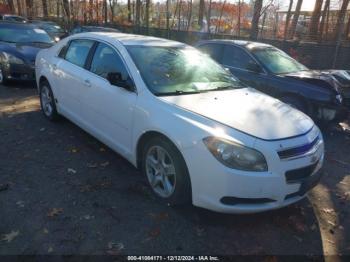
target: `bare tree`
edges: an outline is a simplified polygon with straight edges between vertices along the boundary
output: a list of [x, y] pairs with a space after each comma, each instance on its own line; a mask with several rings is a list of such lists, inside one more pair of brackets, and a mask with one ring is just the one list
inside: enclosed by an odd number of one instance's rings
[[192, 14], [192, 7], [193, 3], [192, 0], [189, 0], [188, 7], [188, 19], [187, 17], [188, 22], [187, 26], [187, 30], [188, 32], [191, 26]]
[[169, 39], [170, 34], [169, 36], [169, 32], [170, 28], [169, 29], [170, 23], [169, 24], [170, 20], [169, 22], [170, 19], [170, 14], [169, 10], [170, 0], [167, 0], [166, 3], [166, 25], [168, 37]]
[[140, 25], [140, 21], [141, 9], [141, 0], [136, 0], [136, 24], [139, 28]]
[[108, 20], [108, 11], [107, 6], [108, 8], [107, 4], [107, 0], [103, 0], [103, 4], [104, 16], [104, 23], [107, 24]]
[[92, 22], [93, 20], [93, 11], [94, 7], [93, 9], [94, 4], [93, 0], [89, 0], [89, 11], [88, 9], [89, 13], [89, 21]]
[[294, 37], [297, 25], [299, 18], [302, 5], [303, 1], [304, 0], [298, 0], [295, 11], [293, 16], [292, 23], [290, 29], [290, 36], [289, 36], [292, 40]]
[[63, 12], [67, 20], [70, 22], [70, 5], [68, 0], [62, 0], [63, 2], [63, 11], [65, 12]]
[[285, 27], [284, 34], [284, 40], [286, 40], [288, 35], [289, 26], [291, 15], [291, 13], [293, 5], [293, 0], [290, 0], [289, 6], [287, 14]]
[[43, 14], [43, 15], [46, 19], [48, 16], [48, 9], [47, 0], [42, 0]]
[[199, 3], [198, 21], [198, 25], [199, 25], [201, 29], [203, 25], [203, 20], [205, 7], [205, 3], [204, 0], [200, 0]]
[[238, 3], [238, 20], [237, 25], [238, 37], [240, 37], [240, 35], [241, 29], [240, 31], [241, 25], [241, 0], [239, 0]]
[[349, 39], [350, 29], [350, 15], [348, 20], [346, 29], [345, 34], [346, 39]]
[[149, 26], [149, 19], [150, 15], [149, 17], [150, 9], [150, 0], [146, 0], [146, 18], [145, 16], [146, 24], [147, 32], [148, 34]]
[[335, 34], [336, 40], [337, 42], [341, 40], [341, 36], [343, 32], [345, 20], [345, 17], [350, 0], [343, 0], [340, 12], [339, 12], [336, 26], [335, 30]]
[[114, 18], [114, 7], [115, 3], [114, 0], [109, 0], [109, 3], [111, 11], [111, 21], [113, 24]]
[[319, 36], [319, 41], [321, 41], [323, 37], [324, 29], [324, 28], [326, 21], [327, 16], [330, 6], [330, 0], [326, 0], [322, 14], [322, 16], [320, 26], [319, 33], [320, 31]]
[[131, 0], [128, 0], [127, 3], [128, 17], [128, 22], [131, 22]]
[[221, 24], [222, 17], [224, 8], [226, 3], [226, 0], [224, 0], [224, 1], [221, 8], [219, 18], [219, 23], [217, 27], [216, 28], [216, 33], [219, 32], [220, 32]]
[[322, 4], [323, 4], [323, 0], [316, 0], [313, 13], [312, 14], [311, 20], [310, 24], [309, 35], [310, 38], [314, 38], [317, 36], [319, 27], [319, 22], [321, 14]]
[[210, 35], [211, 31], [210, 33], [211, 19], [211, 14], [212, 0], [209, 0], [209, 3], [207, 15], [207, 26], [208, 32]]
[[179, 0], [178, 15], [178, 31], [180, 31], [181, 27], [181, 14], [182, 4], [182, 0]]
[[27, 16], [32, 18], [33, 16], [33, 0], [27, 0], [25, 1], [27, 10]]
[[254, 4], [254, 8], [252, 22], [251, 28], [250, 37], [252, 40], [257, 40], [258, 34], [258, 30], [259, 30], [258, 26], [260, 17], [263, 4], [263, 0], [255, 0]]
[[15, 12], [15, 8], [13, 0], [7, 0], [7, 3], [11, 13], [14, 13]]
[[18, 13], [19, 15], [23, 15], [22, 6], [21, 0], [17, 0], [17, 7]]

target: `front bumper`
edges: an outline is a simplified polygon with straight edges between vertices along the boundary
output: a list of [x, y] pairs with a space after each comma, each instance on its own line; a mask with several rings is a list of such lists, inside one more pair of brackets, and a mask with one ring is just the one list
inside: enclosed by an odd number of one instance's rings
[[5, 64], [1, 67], [4, 78], [8, 80], [25, 81], [35, 81], [35, 65], [33, 64]]
[[[269, 168], [269, 172], [247, 172], [231, 169], [224, 166], [215, 159], [203, 143], [198, 143], [196, 146], [186, 150], [184, 154], [189, 171], [192, 185], [192, 197], [194, 205], [219, 212], [228, 213], [253, 213], [276, 209], [292, 204], [304, 198], [308, 191], [316, 185], [322, 174], [321, 168], [324, 160], [324, 148], [323, 139], [308, 153], [297, 158], [281, 160], [277, 153], [282, 147], [287, 148], [305, 144], [313, 140], [316, 133], [322, 137], [317, 128], [315, 126], [315, 131], [311, 131], [306, 135], [296, 138], [283, 141], [268, 141], [256, 140], [256, 148], [265, 155]], [[288, 179], [287, 174], [291, 172], [302, 172], [302, 170], [309, 170], [312, 165], [312, 170], [301, 178], [293, 180]], [[199, 156], [193, 159], [193, 155]]]

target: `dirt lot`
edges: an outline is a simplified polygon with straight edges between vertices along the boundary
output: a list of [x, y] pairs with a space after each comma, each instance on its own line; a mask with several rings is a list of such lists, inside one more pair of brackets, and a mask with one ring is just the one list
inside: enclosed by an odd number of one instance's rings
[[296, 204], [280, 210], [252, 215], [231, 215], [219, 214], [193, 207], [174, 208], [166, 206], [153, 197], [144, 177], [125, 160], [92, 137], [67, 120], [56, 123], [48, 122], [39, 110], [39, 105], [36, 90], [30, 86], [13, 86], [7, 87], [0, 86], [0, 255], [11, 254], [159, 254], [213, 254], [217, 255], [232, 254], [267, 254], [272, 255], [289, 254], [316, 255], [345, 254], [350, 255], [350, 135], [338, 128], [329, 128], [324, 131], [326, 146], [325, 174], [320, 183], [310, 194], [308, 198]]

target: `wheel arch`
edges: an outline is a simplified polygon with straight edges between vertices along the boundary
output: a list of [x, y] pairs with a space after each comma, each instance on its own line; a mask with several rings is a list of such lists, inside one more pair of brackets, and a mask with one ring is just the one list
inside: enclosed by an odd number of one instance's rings
[[166, 135], [159, 131], [151, 130], [144, 132], [139, 138], [136, 145], [136, 166], [139, 170], [140, 169], [142, 165], [142, 158], [143, 148], [148, 140], [153, 138], [156, 137], [160, 137], [171, 143], [176, 149], [179, 153], [179, 154], [183, 161], [186, 169], [189, 180], [190, 185], [190, 193], [191, 199], [193, 198], [192, 193], [192, 181], [190, 173], [188, 167], [187, 163], [181, 150], [179, 145]]

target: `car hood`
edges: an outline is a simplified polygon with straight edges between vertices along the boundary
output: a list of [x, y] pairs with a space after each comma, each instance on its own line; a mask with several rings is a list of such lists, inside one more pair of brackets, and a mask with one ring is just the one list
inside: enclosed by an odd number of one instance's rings
[[41, 43], [18, 43], [14, 44], [7, 44], [6, 43], [7, 47], [4, 51], [11, 51], [21, 58], [31, 62], [32, 63], [34, 63], [37, 54], [40, 50], [48, 48], [52, 46], [51, 44]]
[[[303, 71], [285, 74], [282, 74], [281, 76], [295, 79], [303, 81], [310, 84], [319, 86], [319, 87], [327, 89], [336, 91], [338, 93], [342, 91], [338, 89], [344, 86], [339, 82], [339, 79], [343, 79], [344, 77], [347, 78], [343, 75], [348, 75], [348, 71], [338, 70], [306, 70], [308, 71]], [[349, 81], [348, 85], [350, 86], [350, 74], [348, 80], [345, 79], [345, 82]]]
[[191, 95], [186, 95], [162, 97], [160, 98], [177, 106], [215, 121], [260, 139], [269, 140], [276, 140], [294, 137], [304, 134], [311, 130], [314, 124], [310, 118], [301, 112], [285, 104], [278, 100], [250, 88], [239, 89], [226, 91], [209, 92]]

